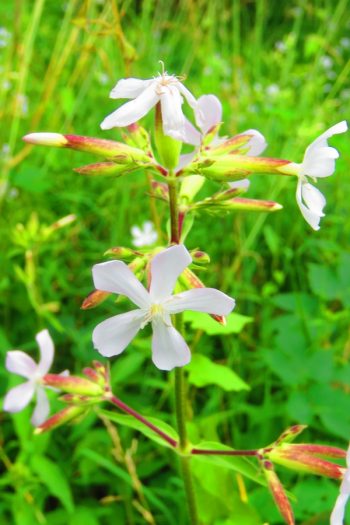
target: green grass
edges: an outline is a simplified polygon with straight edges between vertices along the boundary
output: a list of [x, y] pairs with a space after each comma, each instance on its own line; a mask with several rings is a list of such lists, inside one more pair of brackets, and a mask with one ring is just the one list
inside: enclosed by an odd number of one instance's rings
[[[187, 76], [186, 85], [194, 94], [215, 93], [225, 106], [222, 133], [231, 135], [252, 127], [261, 131], [268, 141], [267, 155], [300, 161], [306, 146], [330, 125], [349, 117], [350, 95], [348, 84], [350, 49], [347, 1], [285, 2], [247, 1], [131, 2], [69, 0], [65, 3], [40, 0], [19, 2], [11, 1], [0, 5], [0, 23], [12, 33], [7, 45], [0, 49], [0, 151], [8, 151], [0, 160], [1, 207], [0, 228], [0, 306], [1, 310], [0, 349], [2, 364], [7, 350], [17, 347], [35, 354], [34, 334], [42, 327], [48, 327], [57, 345], [55, 371], [67, 368], [76, 373], [98, 355], [92, 348], [91, 331], [98, 322], [116, 310], [111, 301], [91, 312], [79, 310], [82, 300], [92, 290], [91, 265], [104, 260], [103, 253], [111, 246], [130, 246], [130, 227], [150, 217], [147, 179], [142, 172], [118, 179], [84, 178], [71, 170], [89, 162], [88, 156], [66, 150], [28, 147], [20, 138], [30, 131], [52, 131], [121, 139], [119, 130], [103, 132], [98, 125], [118, 104], [107, 96], [117, 80], [126, 76], [149, 78], [158, 73], [162, 59], [169, 73]], [[237, 312], [255, 319], [240, 334], [218, 338], [214, 348], [207, 335], [198, 329], [192, 336], [195, 350], [231, 368], [252, 387], [250, 391], [228, 392], [214, 386], [189, 390], [194, 417], [189, 426], [193, 439], [220, 440], [237, 448], [259, 447], [272, 441], [288, 424], [308, 423], [304, 440], [345, 446], [350, 434], [349, 403], [349, 233], [349, 139], [347, 133], [331, 141], [342, 152], [335, 175], [318, 183], [328, 200], [320, 232], [313, 232], [299, 214], [295, 201], [295, 180], [266, 176], [253, 178], [249, 196], [278, 200], [285, 208], [276, 214], [238, 214], [221, 217], [200, 216], [186, 241], [189, 248], [199, 247], [211, 255], [211, 266], [200, 278], [237, 298]], [[172, 525], [186, 522], [181, 483], [173, 457], [130, 429], [117, 428], [120, 442], [92, 415], [77, 426], [63, 428], [50, 435], [33, 437], [26, 412], [13, 417], [2, 412], [0, 460], [4, 495], [0, 503], [1, 521], [17, 525], [41, 524], [108, 525], [112, 523]], [[248, 505], [241, 499], [236, 476], [219, 468], [195, 466], [199, 502], [208, 525], [281, 524], [267, 491], [247, 481]], [[172, 378], [151, 365], [148, 331], [112, 363], [116, 391], [121, 398], [146, 415], [155, 415], [172, 424]], [[282, 479], [299, 500], [294, 504], [298, 523], [325, 524], [337, 492], [336, 483], [305, 476], [294, 476], [280, 469]], [[45, 240], [36, 223], [46, 226], [73, 212], [77, 220]], [[0, 365], [1, 394], [5, 394], [12, 380]], [[38, 466], [42, 456], [61, 469], [59, 474], [46, 464], [47, 478]], [[162, 225], [166, 221], [167, 209], [156, 203]], [[21, 94], [27, 97], [28, 111], [23, 111]], [[141, 491], [135, 490], [135, 475], [141, 480]], [[51, 489], [59, 478], [60, 496]], [[203, 193], [219, 187], [211, 182]], [[145, 118], [145, 126], [153, 124], [151, 117]]]

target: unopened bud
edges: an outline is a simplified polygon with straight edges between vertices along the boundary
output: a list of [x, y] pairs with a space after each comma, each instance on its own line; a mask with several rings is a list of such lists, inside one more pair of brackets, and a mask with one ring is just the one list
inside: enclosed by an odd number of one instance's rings
[[67, 145], [68, 141], [64, 135], [56, 133], [44, 132], [39, 133], [33, 133], [25, 135], [23, 138], [24, 141], [30, 144], [37, 145], [51, 146], [58, 147], [63, 147]]
[[72, 214], [63, 217], [52, 224], [51, 224], [49, 228], [53, 230], [56, 230], [64, 227], [70, 224], [76, 220], [76, 215]]
[[74, 135], [64, 135], [53, 133], [35, 133], [24, 136], [23, 140], [29, 143], [33, 144], [49, 146], [64, 147], [99, 155], [106, 158], [110, 158], [121, 163], [138, 162], [150, 162], [149, 156], [141, 149], [132, 147], [120, 142], [110, 140], [91, 137]]
[[80, 377], [74, 376], [65, 376], [53, 374], [46, 374], [42, 379], [43, 384], [49, 386], [56, 388], [64, 392], [69, 393], [87, 396], [100, 396], [104, 393], [104, 389], [99, 385], [88, 380]]
[[113, 256], [113, 258], [125, 260], [129, 260], [135, 257], [136, 256], [143, 256], [143, 254], [139, 252], [129, 248], [125, 247], [115, 247], [108, 249], [104, 254], [105, 256], [110, 255], [108, 256]]
[[[326, 455], [329, 451], [329, 447], [316, 446], [297, 444], [290, 444], [286, 443], [273, 448], [264, 454], [274, 463], [279, 464], [289, 469], [301, 472], [306, 472], [341, 480], [345, 469], [343, 467], [321, 458], [319, 455]], [[346, 454], [343, 450], [343, 455], [334, 456], [334, 454], [340, 454], [339, 449], [333, 449], [331, 457], [345, 457]]]
[[124, 164], [118, 164], [114, 162], [101, 162], [83, 166], [78, 168], [74, 168], [73, 171], [83, 175], [90, 176], [111, 176], [118, 177], [129, 173], [138, 167], [135, 165], [131, 167]]
[[81, 306], [81, 309], [85, 310], [89, 309], [94, 308], [100, 304], [105, 300], [111, 295], [111, 294], [112, 293], [99, 290], [95, 290], [89, 294], [84, 300]]
[[179, 196], [181, 201], [185, 203], [192, 202], [197, 193], [199, 192], [205, 182], [205, 178], [200, 175], [192, 175], [183, 179], [181, 184]]
[[263, 461], [262, 464], [264, 471], [265, 476], [267, 480], [269, 488], [278, 509], [286, 524], [289, 525], [294, 525], [295, 523], [293, 511], [290, 503], [286, 494], [283, 486], [278, 477], [273, 469], [273, 465], [268, 461]]
[[232, 154], [230, 155], [203, 157], [184, 170], [183, 174], [190, 173], [194, 171], [199, 173], [210, 179], [221, 181], [229, 181], [238, 180], [247, 176], [251, 173], [277, 173], [287, 175], [292, 175], [285, 170], [285, 166], [291, 163], [289, 161], [280, 159], [244, 156]]
[[204, 252], [199, 250], [194, 250], [196, 251], [191, 251], [190, 254], [194, 263], [200, 265], [205, 265], [209, 263], [210, 263], [210, 258], [208, 254]]
[[137, 123], [133, 123], [127, 127], [128, 133], [123, 135], [125, 142], [132, 146], [142, 149], [144, 151], [151, 151], [151, 147], [150, 138], [148, 133], [145, 128], [144, 128]]
[[222, 125], [222, 122], [219, 123], [211, 127], [208, 131], [203, 138], [202, 143], [203, 146], [205, 147], [211, 144], [214, 138], [217, 136]]
[[169, 192], [167, 184], [154, 180], [153, 179], [151, 183], [152, 191], [152, 196], [155, 196], [154, 197], [165, 201], [168, 202], [169, 198]]
[[274, 443], [274, 445], [280, 444], [283, 443], [290, 443], [294, 441], [298, 435], [302, 433], [307, 427], [307, 425], [303, 425], [299, 424], [300, 425], [294, 425], [288, 428], [278, 437]]
[[69, 405], [71, 406], [66, 407], [48, 419], [34, 430], [34, 434], [40, 434], [46, 431], [52, 430], [66, 423], [71, 421], [76, 418], [86, 413], [86, 407], [74, 405]]

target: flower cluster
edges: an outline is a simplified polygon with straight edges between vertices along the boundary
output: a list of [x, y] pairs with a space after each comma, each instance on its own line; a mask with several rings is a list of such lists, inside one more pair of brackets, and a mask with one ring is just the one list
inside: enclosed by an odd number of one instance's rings
[[[345, 120], [333, 126], [310, 144], [301, 163], [260, 156], [267, 146], [264, 136], [256, 129], [249, 129], [231, 137], [220, 137], [223, 111], [219, 100], [214, 94], [206, 94], [196, 99], [179, 78], [164, 71], [157, 77], [145, 80], [134, 78], [120, 80], [110, 93], [111, 99], [129, 99], [102, 121], [101, 128], [107, 130], [117, 127], [126, 128], [124, 142], [75, 135], [51, 133], [32, 133], [24, 137], [25, 142], [89, 152], [101, 157], [102, 161], [75, 169], [81, 175], [118, 177], [144, 168], [150, 176], [152, 197], [168, 203], [170, 211], [170, 236], [166, 246], [160, 245], [158, 234], [150, 221], [131, 229], [133, 249], [121, 247], [111, 248], [105, 254], [115, 259], [94, 265], [92, 271], [95, 289], [83, 303], [85, 309], [96, 306], [113, 293], [130, 300], [137, 308], [113, 316], [99, 323], [93, 330], [92, 341], [97, 352], [108, 358], [121, 354], [141, 330], [150, 324], [152, 329], [152, 361], [158, 369], [166, 371], [187, 365], [191, 359], [191, 351], [183, 335], [179, 314], [187, 310], [209, 314], [222, 324], [235, 306], [235, 300], [217, 289], [206, 287], [195, 272], [210, 261], [208, 255], [197, 248], [190, 253], [183, 244], [194, 220], [186, 222], [188, 215], [195, 216], [200, 213], [221, 214], [236, 210], [273, 212], [282, 209], [281, 205], [273, 201], [241, 197], [248, 190], [252, 173], [297, 177], [296, 200], [303, 217], [314, 230], [318, 230], [326, 201], [323, 194], [308, 181], [331, 176], [334, 172], [338, 151], [327, 144], [331, 136], [348, 131]], [[32, 420], [38, 432], [53, 428], [85, 413], [88, 408], [101, 401], [111, 401], [124, 410], [126, 405], [115, 398], [111, 392], [107, 367], [96, 362], [84, 371], [85, 377], [49, 374], [53, 359], [54, 347], [48, 331], [44, 330], [37, 335], [41, 357], [38, 365], [26, 354], [18, 350], [8, 352], [6, 362], [7, 371], [26, 377], [27, 381], [9, 391], [4, 400], [4, 411], [19, 412], [36, 395], [37, 401]], [[346, 502], [350, 493], [349, 460], [347, 470], [322, 457], [343, 458], [343, 450], [332, 447], [290, 443], [303, 427], [295, 425], [270, 446], [257, 451], [268, 485], [286, 523], [294, 524], [293, 513], [287, 497], [274, 469], [275, 464], [343, 480], [340, 494], [331, 518], [331, 525], [341, 525]], [[69, 405], [47, 420], [49, 407], [45, 388], [57, 389], [64, 393], [61, 399]], [[155, 107], [155, 130], [153, 139], [137, 122]], [[214, 194], [200, 200], [196, 197], [208, 178], [222, 185]], [[176, 448], [177, 442], [158, 429], [158, 434]], [[182, 108], [185, 100], [191, 109], [192, 120], [187, 118]], [[155, 427], [140, 415], [139, 420], [154, 431]], [[192, 150], [181, 155], [182, 144]], [[133, 416], [137, 413], [128, 409]]]

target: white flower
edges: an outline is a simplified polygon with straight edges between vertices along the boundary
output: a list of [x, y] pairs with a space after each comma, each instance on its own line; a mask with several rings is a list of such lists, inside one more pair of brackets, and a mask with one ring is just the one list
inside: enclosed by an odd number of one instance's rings
[[41, 380], [48, 372], [52, 364], [54, 355], [54, 346], [48, 330], [43, 330], [36, 335], [36, 340], [41, 354], [39, 364], [36, 364], [32, 358], [22, 351], [16, 350], [7, 352], [6, 363], [6, 369], [10, 372], [25, 377], [28, 381], [17, 386], [11, 389], [5, 397], [3, 407], [4, 410], [12, 413], [19, 412], [27, 406], [36, 394], [37, 399], [36, 406], [31, 419], [32, 425], [37, 426], [44, 422], [49, 413], [49, 402], [43, 386], [41, 384]]
[[347, 464], [347, 468], [344, 473], [342, 482], [340, 488], [340, 493], [337, 499], [333, 510], [331, 516], [330, 521], [330, 525], [343, 525], [343, 521], [344, 517], [346, 504], [350, 496], [350, 445], [347, 452], [346, 460]]
[[197, 124], [201, 131], [197, 130], [187, 118], [185, 121], [185, 129], [186, 133], [185, 142], [192, 145], [200, 146], [203, 138], [209, 131], [212, 128], [220, 123], [222, 119], [222, 106], [220, 100], [214, 95], [210, 94], [201, 96], [197, 101]]
[[171, 315], [187, 310], [199, 311], [219, 315], [227, 315], [233, 308], [235, 304], [234, 300], [218, 290], [210, 288], [196, 288], [175, 295], [171, 295], [179, 276], [191, 262], [191, 257], [184, 245], [175, 245], [157, 254], [152, 260], [150, 272], [151, 280], [150, 288], [148, 292], [125, 263], [118, 261], [112, 261], [95, 265], [93, 269], [93, 278], [96, 289], [124, 295], [139, 307], [129, 312], [117, 315], [102, 322], [93, 331], [93, 342], [96, 349], [103, 355], [109, 357], [121, 354], [140, 329], [151, 321], [153, 330], [152, 343], [152, 358], [155, 365], [162, 370], [168, 370], [186, 365], [191, 360], [191, 353], [181, 334], [172, 326]]
[[133, 238], [131, 243], [136, 247], [140, 247], [153, 245], [158, 239], [158, 235], [154, 228], [154, 224], [150, 221], [145, 221], [141, 228], [135, 225], [131, 229], [131, 233]]
[[152, 79], [143, 80], [135, 78], [121, 79], [112, 90], [109, 97], [114, 99], [123, 98], [133, 99], [126, 103], [104, 119], [101, 125], [101, 129], [108, 129], [126, 126], [136, 122], [146, 115], [158, 102], [160, 102], [164, 134], [181, 141], [184, 141], [186, 135], [185, 130], [185, 117], [181, 108], [184, 97], [192, 109], [196, 110], [197, 104], [196, 100], [190, 92], [179, 80], [176, 76], [169, 75], [165, 72]]
[[334, 148], [328, 146], [327, 140], [334, 135], [346, 132], [348, 128], [345, 120], [333, 126], [315, 140], [311, 144], [306, 150], [302, 164], [291, 163], [291, 168], [295, 170], [298, 176], [298, 182], [296, 194], [296, 199], [301, 212], [305, 219], [314, 230], [318, 230], [320, 220], [324, 215], [323, 211], [326, 201], [322, 193], [316, 188], [308, 182], [307, 176], [314, 178], [320, 178], [327, 177], [333, 174], [335, 170], [335, 161], [339, 156], [338, 151]]

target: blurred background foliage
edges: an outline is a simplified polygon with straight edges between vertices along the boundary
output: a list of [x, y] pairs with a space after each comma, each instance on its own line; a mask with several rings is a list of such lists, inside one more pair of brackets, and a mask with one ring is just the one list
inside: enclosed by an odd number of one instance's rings
[[[20, 140], [27, 132], [52, 131], [120, 139], [119, 130], [101, 131], [98, 124], [118, 105], [107, 96], [118, 79], [128, 76], [148, 78], [157, 74], [162, 59], [169, 73], [187, 76], [186, 85], [196, 96], [214, 92], [224, 104], [223, 133], [231, 135], [251, 127], [260, 130], [268, 140], [267, 155], [300, 161], [306, 146], [328, 127], [349, 116], [350, 28], [348, 0], [301, 1], [235, 0], [126, 1], [108, 0], [11, 0], [0, 3], [0, 152], [1, 216], [0, 249], [1, 363], [8, 349], [19, 348], [37, 355], [33, 336], [41, 327], [48, 327], [56, 343], [55, 372], [67, 368], [76, 372], [97, 356], [91, 344], [91, 331], [99, 321], [119, 311], [111, 301], [91, 312], [79, 310], [82, 300], [92, 290], [91, 267], [110, 246], [130, 246], [130, 227], [151, 217], [147, 180], [142, 172], [118, 179], [86, 178], [71, 171], [90, 160], [86, 155], [66, 150], [32, 148]], [[214, 344], [207, 324], [197, 319], [188, 335], [196, 356], [190, 369], [191, 431], [193, 439], [218, 439], [239, 449], [267, 445], [290, 423], [309, 424], [302, 440], [345, 446], [350, 436], [350, 346], [349, 313], [350, 307], [349, 138], [346, 134], [331, 141], [342, 153], [334, 176], [318, 184], [327, 197], [327, 213], [318, 232], [313, 232], [302, 218], [295, 202], [295, 180], [266, 176], [253, 178], [249, 196], [278, 200], [285, 208], [274, 214], [237, 213], [221, 217], [202, 216], [187, 238], [187, 247], [209, 251], [212, 263], [201, 279], [237, 298], [236, 312], [252, 319], [234, 333], [215, 335]], [[41, 524], [108, 525], [112, 523], [174, 525], [186, 522], [181, 482], [174, 456], [131, 430], [101, 423], [93, 414], [78, 425], [33, 438], [28, 410], [15, 416], [1, 413], [0, 447], [1, 522], [18, 525]], [[195, 469], [202, 518], [205, 524], [225, 525], [281, 524], [268, 491], [214, 465], [197, 463]], [[172, 424], [172, 376], [155, 369], [150, 360], [149, 331], [136, 338], [123, 355], [111, 362], [115, 393], [145, 415], [155, 415]], [[283, 472], [280, 476], [295, 497], [294, 506], [298, 523], [325, 525], [337, 491], [336, 482]], [[2, 363], [0, 395], [17, 381], [7, 375]], [[203, 355], [226, 367], [205, 374]], [[77, 219], [61, 228], [55, 221], [72, 213]], [[165, 223], [167, 210], [157, 202], [158, 222]], [[229, 369], [243, 380], [231, 384], [225, 373]], [[207, 184], [207, 193], [218, 188], [214, 183]], [[53, 410], [61, 404], [53, 398]]]

